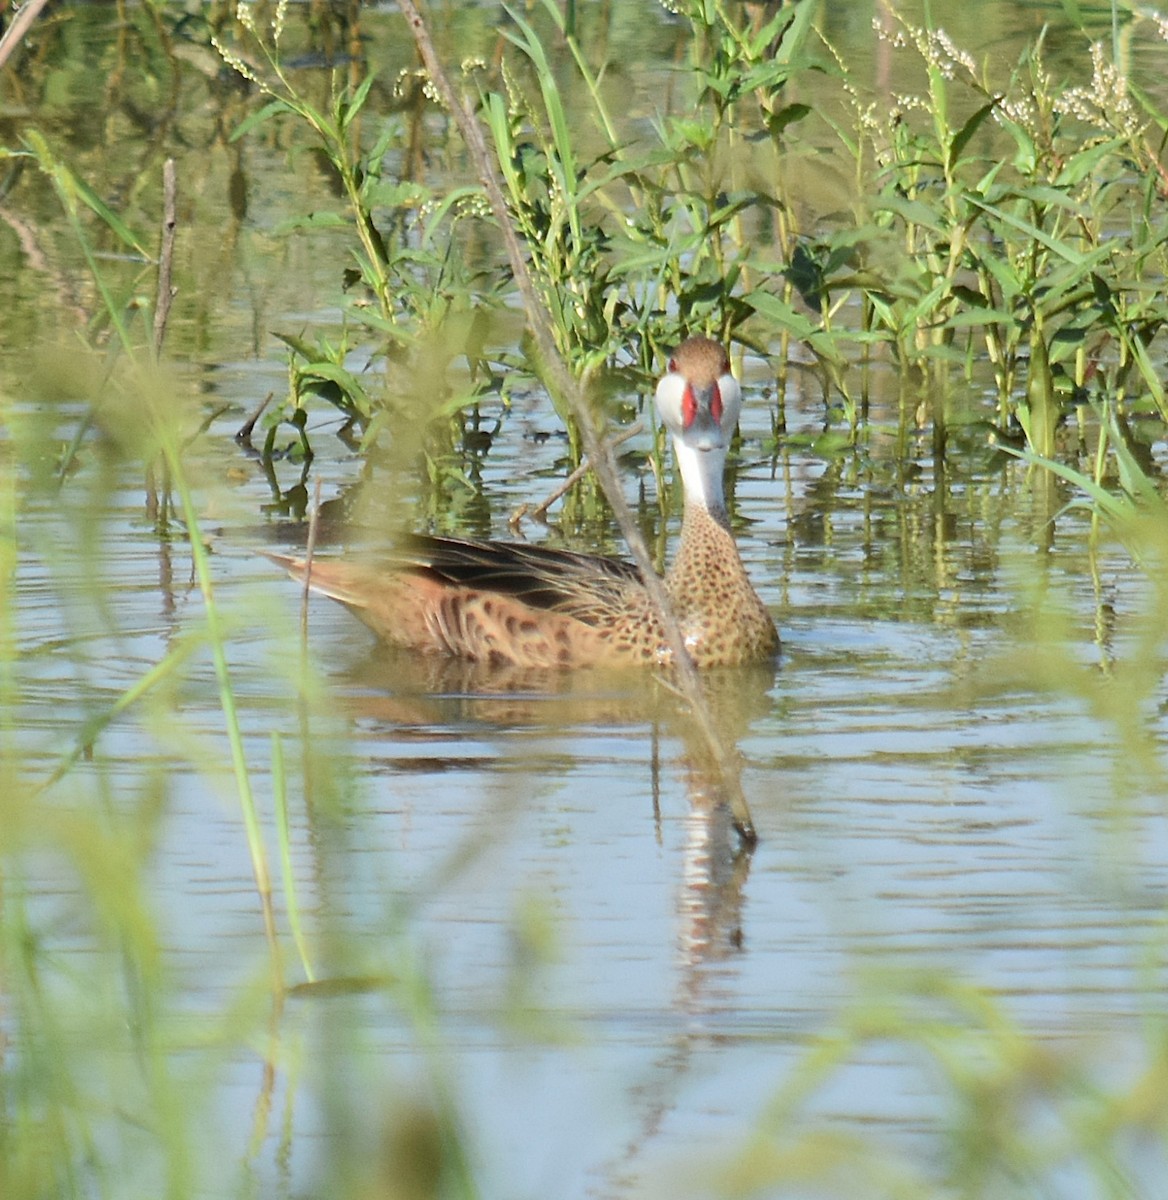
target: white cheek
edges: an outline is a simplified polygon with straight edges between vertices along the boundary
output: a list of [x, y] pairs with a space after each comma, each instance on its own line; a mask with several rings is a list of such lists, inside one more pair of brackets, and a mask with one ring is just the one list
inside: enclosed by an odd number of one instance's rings
[[686, 386], [685, 378], [678, 373], [669, 373], [662, 377], [657, 386], [655, 396], [656, 404], [663, 419], [667, 425], [681, 427], [683, 399]]
[[723, 412], [720, 424], [727, 441], [731, 438], [741, 409], [741, 389], [736, 379], [728, 373], [719, 378], [718, 383], [719, 392], [722, 400]]

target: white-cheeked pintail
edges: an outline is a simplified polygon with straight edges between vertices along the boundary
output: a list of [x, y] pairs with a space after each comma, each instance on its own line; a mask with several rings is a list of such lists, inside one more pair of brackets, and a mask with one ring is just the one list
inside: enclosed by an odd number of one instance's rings
[[[668, 643], [638, 569], [628, 561], [514, 542], [476, 541], [423, 535], [409, 538], [396, 550], [390, 564], [367, 565], [319, 558], [312, 560], [308, 586], [345, 604], [382, 639], [399, 647], [532, 668], [669, 663]], [[670, 433], [684, 486], [685, 504], [679, 549], [663, 583], [691, 654], [698, 667], [742, 664], [772, 658], [780, 647], [775, 624], [747, 576], [730, 529], [723, 488], [724, 464], [741, 405], [741, 391], [724, 348], [711, 338], [691, 337], [678, 347], [656, 389], [656, 408]], [[307, 569], [304, 560], [271, 556], [302, 582]]]

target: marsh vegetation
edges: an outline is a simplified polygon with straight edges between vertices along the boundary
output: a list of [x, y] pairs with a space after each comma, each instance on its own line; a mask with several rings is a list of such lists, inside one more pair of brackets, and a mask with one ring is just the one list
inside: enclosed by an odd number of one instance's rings
[[[753, 3], [433, 5], [417, 43], [402, 13], [356, 5], [167, 4], [46, 8], [3, 70], [0, 397], [0, 1197], [769, 1195], [897, 1197], [1154, 1197], [1165, 1175], [1165, 563], [1168, 20], [1139, 6]], [[743, 556], [785, 637], [778, 671], [714, 673], [700, 687], [762, 839], [753, 851], [735, 835], [718, 766], [696, 745], [688, 706], [653, 678], [550, 677], [535, 681], [382, 654], [341, 610], [306, 606], [256, 549], [353, 552], [408, 529], [532, 539], [617, 554], [638, 534], [659, 567], [678, 524], [679, 490], [645, 398], [672, 345], [699, 331], [729, 344], [748, 399], [728, 485]], [[588, 470], [543, 513], [532, 513], [583, 461], [612, 459], [608, 489]]]

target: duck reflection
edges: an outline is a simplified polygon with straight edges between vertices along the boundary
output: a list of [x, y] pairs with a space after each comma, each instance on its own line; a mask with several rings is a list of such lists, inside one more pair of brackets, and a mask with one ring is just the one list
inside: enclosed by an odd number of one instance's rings
[[[650, 756], [644, 768], [650, 775], [658, 840], [663, 840], [658, 803], [664, 773], [661, 746], [677, 747], [682, 769], [671, 776], [682, 780], [688, 802], [673, 901], [676, 973], [672, 993], [663, 999], [659, 1020], [678, 1031], [630, 1091], [638, 1115], [636, 1130], [621, 1159], [602, 1168], [604, 1187], [618, 1194], [627, 1188], [645, 1149], [676, 1104], [695, 1056], [724, 1018], [726, 976], [745, 947], [744, 906], [753, 847], [738, 836], [728, 796], [740, 783], [714, 764], [706, 741], [666, 676], [637, 669], [558, 671], [502, 667], [433, 655], [418, 655], [379, 645], [376, 652], [353, 660], [344, 668], [339, 696], [351, 720], [390, 730], [394, 739], [424, 738], [427, 770], [441, 769], [443, 731], [451, 735], [451, 766], [463, 765], [468, 723], [487, 735], [491, 729], [587, 730], [601, 727], [650, 728]], [[727, 752], [722, 758], [736, 772], [738, 741], [752, 722], [771, 710], [774, 665], [704, 671], [702, 679], [715, 729]], [[429, 880], [434, 885], [465, 868], [483, 849], [480, 826], [473, 845], [450, 847], [448, 859]], [[506, 804], [518, 803], [511, 787]]]
[[484, 728], [534, 727], [564, 729], [650, 725], [653, 750], [649, 764], [658, 841], [660, 837], [661, 740], [680, 745], [689, 811], [685, 821], [684, 858], [676, 904], [680, 960], [689, 978], [684, 989], [693, 1004], [700, 1004], [700, 968], [742, 947], [742, 898], [752, 848], [737, 835], [730, 797], [739, 785], [736, 743], [750, 723], [769, 711], [776, 668], [771, 664], [704, 672], [703, 682], [716, 733], [726, 751], [721, 765], [714, 762], [702, 735], [666, 676], [628, 669], [565, 672], [485, 664], [435, 655], [418, 655], [379, 646], [377, 652], [352, 663], [340, 699], [352, 719], [392, 727], [399, 737], [423, 729], [432, 747], [436, 730], [459, 731], [470, 721]]
[[[679, 957], [689, 977], [682, 987], [688, 1003], [700, 1006], [700, 967], [742, 948], [742, 895], [749, 871], [750, 848], [737, 834], [728, 794], [739, 784], [713, 761], [685, 706], [664, 676], [633, 668], [563, 672], [497, 665], [378, 647], [377, 652], [351, 662], [340, 701], [354, 720], [392, 727], [399, 736], [425, 729], [428, 741], [444, 729], [461, 740], [468, 722], [483, 727], [591, 728], [648, 724], [652, 731], [652, 757], [646, 766], [651, 774], [654, 811], [660, 841], [660, 745], [663, 740], [681, 745], [683, 760], [682, 776], [689, 801], [682, 869], [676, 902]], [[738, 767], [734, 738], [769, 710], [775, 668], [769, 664], [703, 672], [706, 697], [732, 773]]]

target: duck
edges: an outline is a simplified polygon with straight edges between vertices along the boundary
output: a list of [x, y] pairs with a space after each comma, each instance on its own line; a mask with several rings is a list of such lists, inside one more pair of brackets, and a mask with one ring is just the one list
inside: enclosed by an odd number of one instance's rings
[[[665, 631], [637, 565], [621, 559], [534, 544], [417, 534], [404, 538], [385, 562], [269, 555], [295, 579], [346, 606], [383, 641], [406, 650], [528, 669], [569, 669], [594, 666], [668, 665], [673, 657]], [[655, 389], [655, 406], [670, 436], [685, 493], [679, 545], [663, 584], [693, 663], [700, 668], [743, 665], [774, 658], [781, 643], [771, 614], [748, 578], [732, 532], [724, 495], [724, 468], [743, 399], [723, 344], [705, 336], [691, 336], [677, 347]]]

